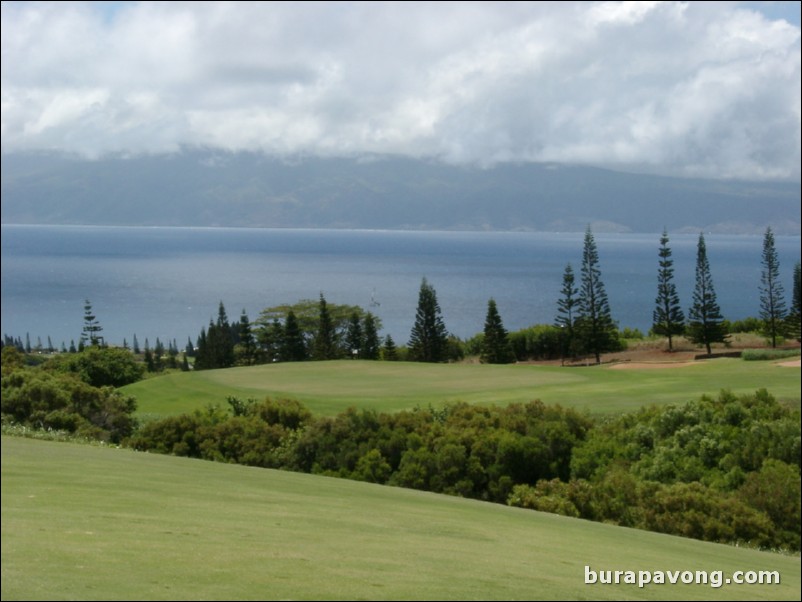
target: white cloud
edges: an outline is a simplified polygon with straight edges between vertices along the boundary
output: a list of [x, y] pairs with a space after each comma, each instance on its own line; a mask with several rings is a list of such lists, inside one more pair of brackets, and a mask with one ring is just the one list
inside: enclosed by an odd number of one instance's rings
[[162, 152], [193, 145], [283, 153], [355, 154], [384, 152], [436, 157], [453, 162], [544, 161], [579, 162], [673, 174], [724, 177], [800, 179], [800, 28], [733, 3], [630, 2], [570, 3], [169, 3], [124, 3], [109, 15], [101, 3], [2, 3], [2, 144], [3, 152], [33, 149], [60, 149], [84, 154]]

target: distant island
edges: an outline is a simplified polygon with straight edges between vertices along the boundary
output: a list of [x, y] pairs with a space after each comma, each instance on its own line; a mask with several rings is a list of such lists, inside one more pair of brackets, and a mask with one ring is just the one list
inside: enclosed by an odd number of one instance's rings
[[777, 235], [800, 235], [800, 184], [795, 182], [757, 182], [686, 179], [620, 172], [584, 166], [532, 163], [501, 164], [488, 168], [452, 165], [434, 161], [387, 156], [343, 158], [298, 157], [280, 158], [254, 153], [229, 153], [207, 150], [186, 150], [176, 154], [105, 158], [93, 161], [57, 154], [7, 154], [2, 157], [2, 224], [65, 224], [155, 226], [335, 228], [430, 230], [487, 230], [582, 231], [590, 224], [595, 232], [659, 232], [665, 227], [671, 232], [705, 232], [760, 235], [769, 225]]

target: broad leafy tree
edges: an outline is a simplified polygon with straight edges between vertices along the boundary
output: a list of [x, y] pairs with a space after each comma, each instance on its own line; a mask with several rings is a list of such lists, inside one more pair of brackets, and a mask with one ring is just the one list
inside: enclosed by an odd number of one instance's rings
[[409, 344], [410, 360], [422, 362], [442, 362], [448, 359], [448, 333], [444, 324], [434, 288], [424, 278], [421, 284], [415, 322], [412, 329]]
[[481, 363], [498, 364], [502, 364], [514, 362], [515, 358], [506, 329], [504, 327], [494, 299], [490, 299], [488, 303], [488, 307], [484, 329], [484, 334], [480, 359]]
[[760, 296], [760, 316], [764, 323], [764, 333], [771, 341], [771, 345], [775, 349], [778, 336], [782, 334], [785, 324], [786, 309], [784, 297], [784, 290], [780, 280], [779, 263], [773, 232], [769, 226], [765, 232], [763, 245]]
[[669, 238], [666, 230], [664, 228], [660, 241], [657, 295], [653, 315], [653, 325], [652, 329], [654, 333], [667, 337], [668, 341], [669, 351], [673, 351], [673, 336], [682, 334], [685, 329], [685, 317], [680, 305], [679, 297], [673, 279], [674, 272], [673, 268], [672, 251], [668, 245]]
[[601, 275], [598, 252], [594, 238], [589, 226], [585, 232], [577, 316], [575, 323], [575, 331], [578, 342], [584, 352], [594, 356], [597, 364], [601, 362], [601, 353], [619, 350], [620, 346], [617, 329], [612, 317], [608, 299]]
[[693, 295], [693, 304], [689, 311], [689, 322], [687, 330], [687, 336], [694, 344], [705, 346], [708, 355], [712, 355], [711, 344], [716, 343], [722, 343], [726, 341], [727, 335], [715, 292], [703, 234], [700, 233], [697, 248], [697, 257], [695, 273], [695, 287]]

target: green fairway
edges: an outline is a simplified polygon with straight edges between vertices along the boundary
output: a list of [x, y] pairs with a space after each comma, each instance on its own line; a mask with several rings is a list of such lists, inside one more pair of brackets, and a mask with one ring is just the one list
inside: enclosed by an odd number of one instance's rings
[[[542, 599], [800, 599], [800, 558], [650, 533], [452, 497], [336, 479], [104, 448], [2, 437], [2, 599], [88, 599]], [[724, 581], [739, 571], [778, 571], [781, 585], [645, 585], [585, 585], [585, 566], [598, 570], [722, 571]]]
[[350, 406], [389, 411], [456, 401], [503, 404], [539, 399], [546, 403], [570, 406], [596, 413], [619, 412], [650, 404], [681, 403], [697, 398], [704, 393], [715, 395], [725, 388], [744, 394], [764, 387], [780, 400], [800, 405], [800, 368], [781, 367], [775, 362], [746, 362], [736, 359], [716, 359], [668, 369], [643, 369], [621, 370], [608, 366], [571, 367], [524, 365], [437, 364], [356, 361], [304, 362], [171, 374], [153, 378], [124, 387], [124, 391], [136, 396], [140, 414], [166, 415], [186, 412], [213, 403], [225, 404], [226, 396], [261, 399], [267, 396], [296, 398], [316, 413], [334, 415]]

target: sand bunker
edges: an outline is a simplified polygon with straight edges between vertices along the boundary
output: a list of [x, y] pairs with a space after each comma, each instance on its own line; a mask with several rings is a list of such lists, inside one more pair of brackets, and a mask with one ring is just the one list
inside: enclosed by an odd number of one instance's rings
[[796, 358], [798, 359], [781, 362], [780, 361], [777, 365], [784, 367], [794, 367], [798, 368], [802, 367], [802, 358]]

